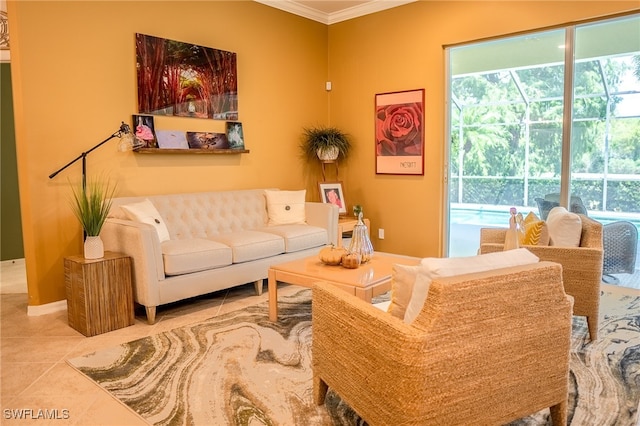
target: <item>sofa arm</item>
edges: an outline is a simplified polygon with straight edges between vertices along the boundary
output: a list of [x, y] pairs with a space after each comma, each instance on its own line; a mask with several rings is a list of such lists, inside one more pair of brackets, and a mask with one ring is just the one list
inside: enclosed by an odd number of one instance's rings
[[158, 282], [165, 279], [161, 245], [156, 230], [152, 225], [122, 219], [108, 218], [105, 222], [100, 235], [103, 241], [105, 250], [126, 254], [132, 258], [134, 295], [135, 301], [145, 306], [156, 306], [160, 304]]
[[327, 243], [337, 245], [338, 229], [338, 223], [339, 211], [338, 207], [330, 203], [310, 202], [305, 202], [305, 210], [306, 220], [309, 225], [321, 227], [327, 230], [329, 242]]

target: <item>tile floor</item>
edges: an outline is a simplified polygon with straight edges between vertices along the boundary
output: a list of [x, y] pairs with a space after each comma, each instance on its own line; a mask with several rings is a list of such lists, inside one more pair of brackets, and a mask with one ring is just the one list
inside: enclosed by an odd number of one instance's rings
[[[177, 303], [162, 309], [158, 309], [156, 324], [148, 326], [142, 310], [136, 310], [136, 321], [132, 326], [88, 338], [68, 326], [66, 311], [39, 316], [27, 316], [27, 289], [23, 261], [0, 261], [0, 424], [39, 425], [145, 425], [144, 421], [66, 363], [66, 359], [86, 354], [104, 348], [202, 320], [250, 305], [267, 301], [266, 282], [262, 296], [255, 296], [253, 283], [192, 300], [187, 303]], [[281, 285], [277, 294], [286, 295], [301, 289], [297, 286]], [[45, 410], [59, 419], [48, 419], [38, 418], [38, 410]], [[14, 417], [20, 412], [23, 416], [22, 421]]]

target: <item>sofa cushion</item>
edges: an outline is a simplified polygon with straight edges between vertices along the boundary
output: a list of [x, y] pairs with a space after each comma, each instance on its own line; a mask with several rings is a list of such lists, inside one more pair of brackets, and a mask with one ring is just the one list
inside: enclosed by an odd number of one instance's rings
[[265, 194], [267, 202], [268, 224], [271, 226], [293, 224], [302, 224], [306, 223], [305, 210], [305, 204], [306, 190], [293, 191], [275, 190], [265, 190]]
[[285, 243], [283, 238], [275, 234], [252, 230], [238, 231], [230, 233], [221, 234], [211, 239], [231, 247], [233, 256], [233, 263], [245, 262], [277, 255], [285, 252]]
[[162, 243], [162, 251], [164, 267], [164, 271], [166, 275], [177, 275], [184, 274], [226, 266], [232, 264], [232, 252], [231, 248], [221, 243], [204, 239], [193, 238], [195, 239], [175, 240], [170, 240]]
[[170, 240], [169, 232], [163, 219], [154, 205], [148, 198], [140, 202], [123, 205], [121, 207], [127, 215], [130, 220], [150, 224], [156, 229], [160, 242], [166, 241]]
[[287, 225], [271, 226], [260, 229], [260, 231], [277, 235], [283, 238], [285, 243], [285, 252], [290, 253], [321, 246], [328, 244], [328, 237], [326, 229], [309, 225], [295, 224]]
[[547, 223], [549, 231], [550, 245], [554, 246], [569, 247], [579, 247], [582, 230], [582, 222], [579, 215], [575, 213], [569, 212], [566, 208], [559, 206], [551, 209], [547, 218]]
[[412, 323], [421, 311], [425, 303], [432, 280], [438, 278], [467, 274], [535, 263], [539, 261], [538, 257], [525, 248], [516, 249], [473, 256], [453, 258], [428, 258], [422, 259], [421, 264], [423, 268], [419, 271], [414, 284], [411, 297], [404, 316], [404, 323]]

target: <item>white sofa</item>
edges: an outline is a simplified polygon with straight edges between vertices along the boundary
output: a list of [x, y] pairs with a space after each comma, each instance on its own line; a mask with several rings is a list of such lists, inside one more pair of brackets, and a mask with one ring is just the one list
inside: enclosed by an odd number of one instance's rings
[[[110, 212], [101, 232], [105, 250], [127, 254], [133, 259], [134, 300], [145, 307], [148, 323], [154, 324], [157, 306], [252, 282], [259, 296], [262, 292], [263, 280], [267, 278], [269, 266], [316, 254], [323, 245], [337, 244], [338, 226], [338, 208], [330, 203], [304, 202], [304, 191], [280, 191], [257, 189], [132, 197], [114, 198]], [[267, 192], [272, 200], [277, 195], [295, 195], [297, 202], [293, 205], [282, 205], [282, 212], [296, 211], [304, 216], [302, 223], [274, 224], [268, 206], [275, 213], [274, 203], [267, 200]], [[154, 213], [142, 212], [133, 207], [148, 206]]]

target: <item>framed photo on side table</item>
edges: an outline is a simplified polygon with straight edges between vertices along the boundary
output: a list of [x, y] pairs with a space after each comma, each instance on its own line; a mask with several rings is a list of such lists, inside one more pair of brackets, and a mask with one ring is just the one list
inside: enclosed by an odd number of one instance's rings
[[342, 182], [320, 182], [319, 187], [321, 199], [323, 203], [330, 203], [335, 205], [339, 208], [339, 212], [341, 215], [347, 213], [345, 200], [343, 191]]

